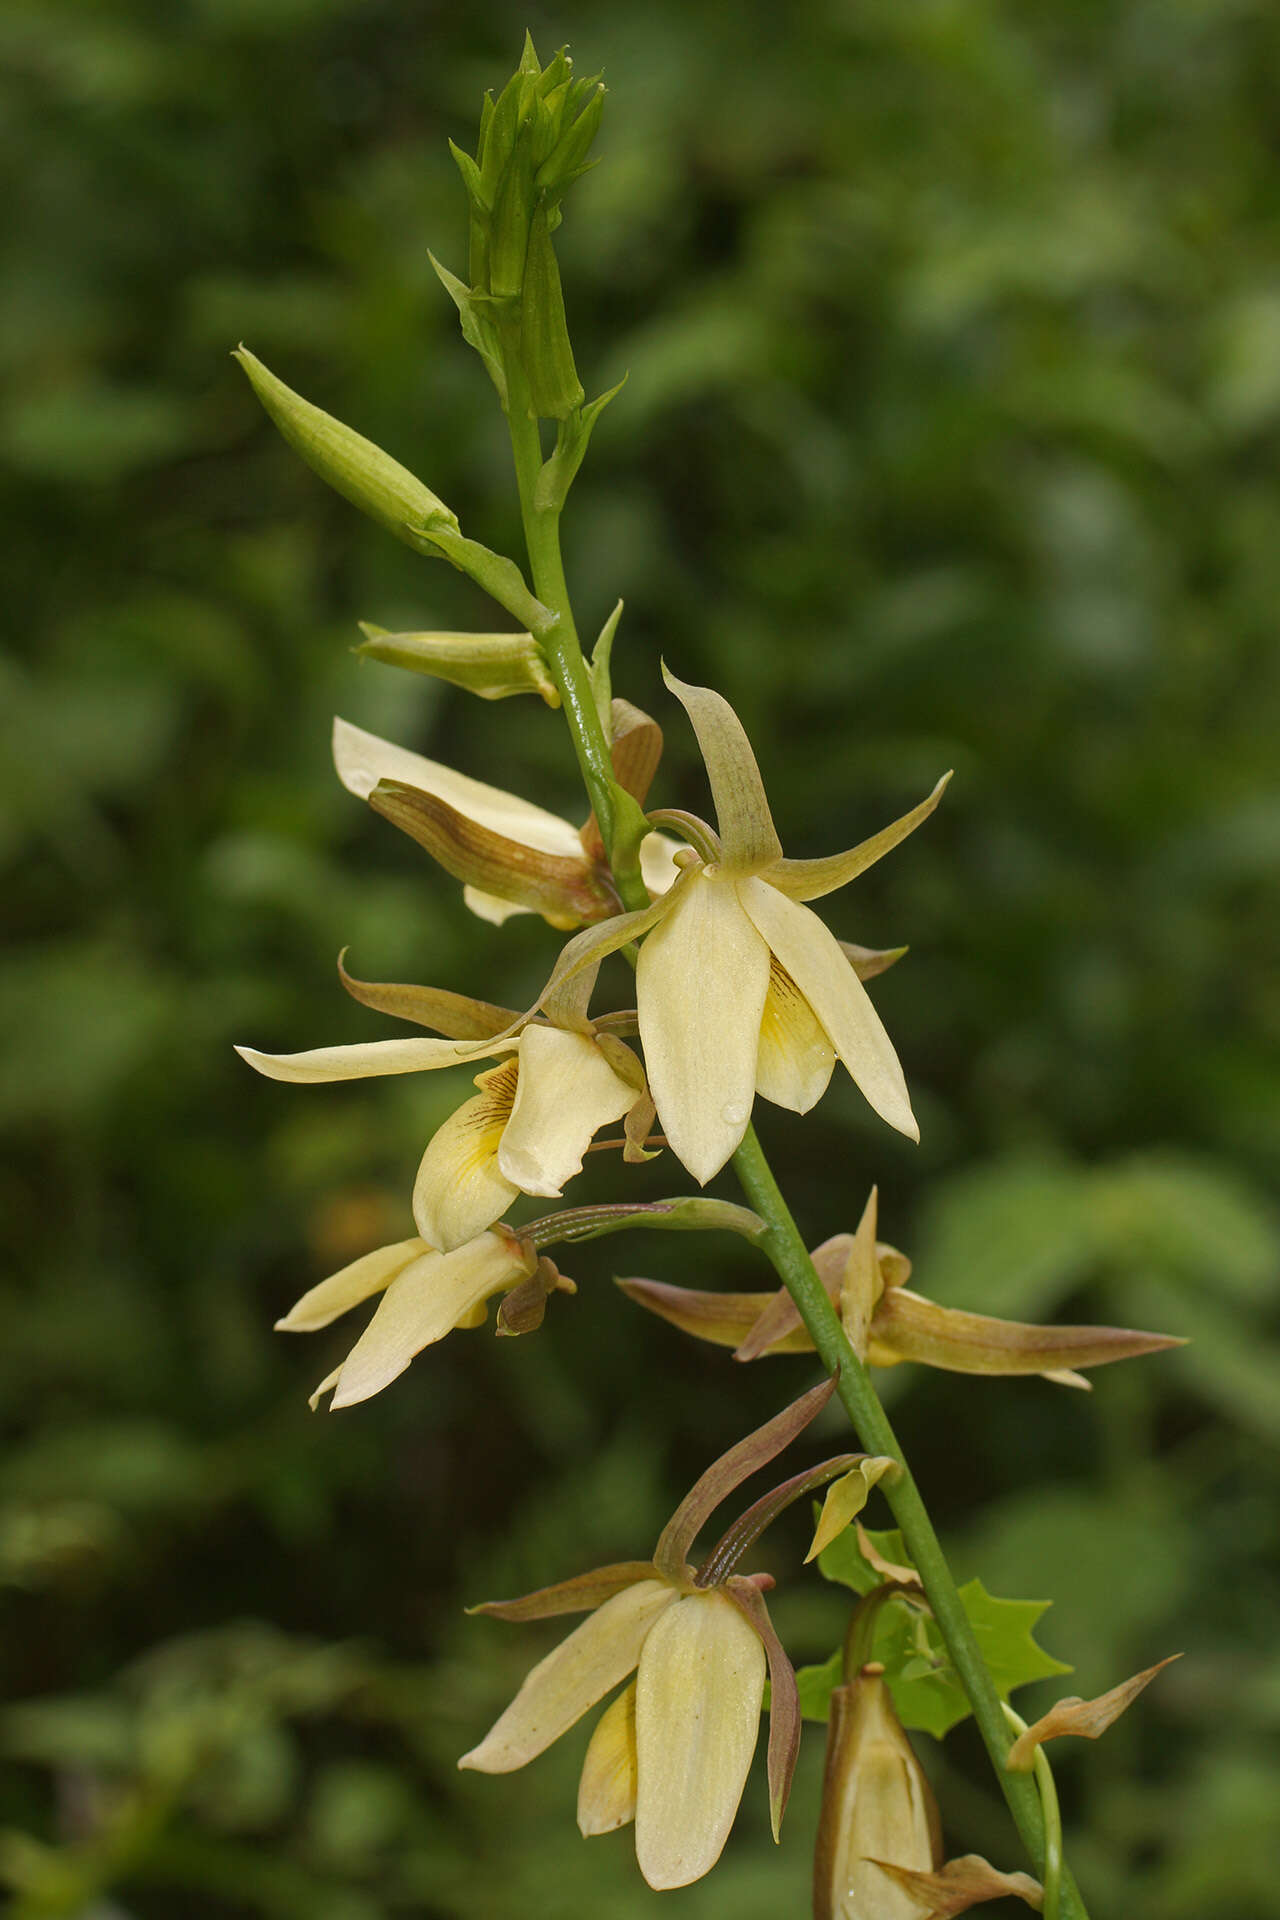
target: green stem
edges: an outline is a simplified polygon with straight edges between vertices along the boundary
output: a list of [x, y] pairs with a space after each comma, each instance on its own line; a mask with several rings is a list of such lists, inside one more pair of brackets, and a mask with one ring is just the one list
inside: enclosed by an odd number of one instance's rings
[[[766, 1222], [767, 1232], [760, 1243], [790, 1293], [827, 1371], [840, 1373], [837, 1392], [865, 1450], [894, 1458], [902, 1468], [900, 1477], [880, 1483], [906, 1544], [1023, 1842], [1041, 1871], [1045, 1861], [1045, 1826], [1037, 1787], [1028, 1776], [1009, 1772], [1003, 1763], [1012, 1741], [1002, 1705], [979, 1649], [939, 1541], [918, 1488], [864, 1366], [851, 1346], [751, 1126], [734, 1158], [735, 1169], [754, 1211]], [[1087, 1920], [1086, 1908], [1066, 1869], [1062, 1873], [1061, 1920]]]
[[[538, 507], [535, 493], [543, 459], [538, 422], [529, 416], [527, 386], [515, 355], [508, 357], [508, 420], [524, 530], [535, 594], [557, 616], [554, 625], [537, 634], [561, 697], [583, 780], [591, 800], [606, 850], [612, 862], [617, 838], [617, 794], [610, 752], [575, 625], [562, 559], [558, 508]], [[615, 877], [624, 906], [637, 910], [649, 906], [649, 895], [633, 861], [630, 871], [621, 871], [615, 862]]]
[[[1046, 1832], [1043, 1878], [1044, 1899], [1043, 1912], [1044, 1920], [1060, 1920], [1064, 1870], [1060, 1805], [1051, 1767], [1042, 1745], [1038, 1745], [1034, 1754], [1034, 1774], [1041, 1802]], [[1005, 1716], [1015, 1736], [1026, 1733], [1027, 1725], [1006, 1702], [1004, 1706]]]
[[[1044, 1862], [1046, 1838], [1039, 1793], [1029, 1777], [1008, 1773], [1003, 1763], [1011, 1741], [1000, 1700], [977, 1645], [934, 1528], [886, 1415], [821, 1283], [751, 1126], [733, 1160], [742, 1186], [767, 1229], [761, 1243], [794, 1301], [824, 1365], [839, 1376], [838, 1393], [866, 1451], [893, 1457], [903, 1470], [892, 1486], [882, 1483], [1023, 1841], [1038, 1867]], [[515, 354], [508, 356], [508, 422], [535, 595], [556, 615], [555, 625], [538, 634], [560, 691], [578, 763], [608, 852], [613, 854], [619, 793], [614, 781], [611, 758], [576, 631], [561, 556], [558, 509], [539, 508], [535, 498], [543, 454], [537, 421], [529, 417], [527, 388]], [[635, 864], [614, 876], [625, 907], [644, 909], [650, 900]], [[1060, 1920], [1087, 1920], [1086, 1910], [1067, 1869], [1062, 1868]]]

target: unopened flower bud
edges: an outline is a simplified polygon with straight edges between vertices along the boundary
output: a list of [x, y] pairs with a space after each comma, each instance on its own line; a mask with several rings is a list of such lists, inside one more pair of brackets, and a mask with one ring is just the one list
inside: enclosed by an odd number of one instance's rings
[[253, 354], [241, 345], [233, 355], [243, 367], [260, 401], [286, 440], [319, 475], [349, 501], [413, 546], [412, 532], [434, 527], [458, 530], [457, 516], [428, 488], [408, 470], [372, 442], [301, 397], [270, 372]]
[[530, 389], [529, 411], [534, 417], [564, 419], [583, 404], [585, 393], [577, 373], [569, 338], [560, 276], [551, 239], [546, 207], [539, 207], [533, 218], [529, 235], [522, 301], [521, 355]]
[[815, 1858], [813, 1920], [919, 1920], [923, 1910], [917, 1900], [873, 1863], [879, 1861], [927, 1872], [939, 1865], [942, 1855], [939, 1819], [935, 1799], [895, 1710], [881, 1665], [867, 1664], [852, 1682], [834, 1689], [831, 1697], [824, 1785]]
[[549, 670], [543, 649], [530, 633], [466, 634], [433, 632], [391, 633], [380, 627], [361, 622], [364, 641], [357, 653], [391, 665], [437, 677], [490, 701], [534, 691], [552, 708], [560, 706], [560, 695]]

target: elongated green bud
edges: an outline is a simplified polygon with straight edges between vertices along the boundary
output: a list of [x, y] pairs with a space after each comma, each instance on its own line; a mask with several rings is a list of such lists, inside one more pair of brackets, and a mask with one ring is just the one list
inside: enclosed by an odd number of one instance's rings
[[361, 622], [365, 641], [356, 651], [362, 656], [442, 679], [492, 701], [527, 692], [537, 693], [549, 707], [558, 708], [561, 700], [539, 643], [529, 634], [390, 633], [380, 627]]
[[366, 438], [298, 395], [269, 371], [253, 354], [241, 345], [232, 356], [240, 362], [262, 404], [286, 440], [318, 474], [349, 501], [407, 543], [423, 550], [412, 536], [427, 529], [458, 530], [457, 516], [406, 468]]
[[582, 406], [585, 395], [577, 371], [569, 338], [559, 270], [551, 240], [546, 207], [539, 207], [533, 218], [529, 235], [522, 301], [521, 356], [530, 388], [530, 413], [536, 417], [563, 420]]

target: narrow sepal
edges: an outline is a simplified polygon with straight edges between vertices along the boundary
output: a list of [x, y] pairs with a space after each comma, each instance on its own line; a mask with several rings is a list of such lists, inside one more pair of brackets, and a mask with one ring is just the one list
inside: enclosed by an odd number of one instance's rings
[[403, 1269], [431, 1250], [421, 1238], [413, 1238], [373, 1250], [310, 1288], [275, 1325], [277, 1331], [309, 1332], [321, 1329], [354, 1307], [384, 1290]]
[[801, 1712], [795, 1670], [775, 1630], [762, 1593], [751, 1581], [735, 1577], [727, 1582], [724, 1593], [738, 1607], [760, 1638], [767, 1657], [770, 1687], [770, 1725], [767, 1761], [772, 1836], [776, 1844], [778, 1840], [791, 1789], [800, 1744]]
[[820, 898], [842, 887], [867, 870], [913, 832], [936, 808], [952, 776], [949, 771], [940, 780], [926, 799], [879, 833], [844, 853], [807, 860], [781, 858], [768, 874], [769, 883], [795, 901], [806, 902]]
[[732, 1522], [695, 1574], [695, 1586], [705, 1588], [720, 1584], [728, 1578], [742, 1557], [775, 1520], [795, 1502], [848, 1472], [862, 1456], [849, 1453], [833, 1457], [799, 1473], [762, 1496]]
[[710, 1514], [744, 1481], [779, 1455], [812, 1421], [832, 1397], [836, 1383], [833, 1377], [822, 1382], [731, 1448], [703, 1473], [674, 1513], [661, 1535], [653, 1557], [655, 1565], [680, 1577], [693, 1544]]
[[517, 1623], [594, 1610], [625, 1587], [656, 1578], [656, 1570], [650, 1562], [633, 1561], [608, 1565], [510, 1600], [481, 1603], [465, 1610], [469, 1614], [481, 1614]]
[[[813, 1345], [791, 1294], [784, 1286], [775, 1292], [750, 1296], [758, 1303], [752, 1323], [737, 1347], [734, 1358], [745, 1363], [768, 1353], [809, 1349]], [[854, 1246], [854, 1236], [846, 1233], [834, 1236], [823, 1243], [811, 1254], [816, 1273], [833, 1305], [839, 1306], [845, 1268]]]
[[480, 1744], [459, 1759], [458, 1767], [493, 1773], [514, 1771], [541, 1753], [580, 1719], [586, 1711], [631, 1674], [659, 1618], [679, 1600], [675, 1589], [664, 1580], [648, 1578], [625, 1586], [603, 1602], [529, 1673], [516, 1696]]
[[425, 1027], [448, 1038], [465, 1041], [488, 1039], [509, 1030], [520, 1018], [520, 1014], [459, 993], [407, 983], [383, 983], [358, 980], [345, 969], [345, 948], [337, 963], [340, 982], [349, 995], [366, 1007]]
[[1090, 1701], [1074, 1695], [1061, 1699], [1044, 1715], [1018, 1736], [1007, 1755], [1005, 1765], [1011, 1771], [1032, 1771], [1036, 1750], [1048, 1740], [1068, 1734], [1095, 1740], [1119, 1717], [1164, 1667], [1183, 1656], [1175, 1653]]
[[[731, 1293], [692, 1289], [639, 1277], [618, 1277], [615, 1283], [629, 1298], [683, 1332], [717, 1345], [739, 1349], [776, 1297], [770, 1292]], [[797, 1316], [795, 1325], [768, 1346], [769, 1353], [813, 1351], [813, 1342]]]
[[886, 1366], [909, 1360], [952, 1371], [989, 1375], [1043, 1375], [1099, 1365], [1185, 1345], [1178, 1337], [1100, 1326], [1040, 1326], [1004, 1320], [942, 1306], [900, 1286], [884, 1292], [872, 1319], [867, 1355], [873, 1365]]
[[1041, 1884], [1023, 1872], [1006, 1873], [998, 1870], [980, 1855], [970, 1854], [954, 1858], [934, 1873], [898, 1866], [877, 1859], [869, 1862], [892, 1880], [913, 1902], [913, 1912], [921, 1920], [947, 1920], [978, 1905], [1009, 1897], [1019, 1898], [1037, 1912], [1042, 1911], [1044, 1896]]
[[664, 665], [663, 676], [667, 687], [683, 704], [695, 731], [712, 790], [726, 869], [733, 874], [756, 873], [782, 859], [782, 848], [775, 829], [756, 759], [740, 720], [727, 701], [715, 690], [680, 682]]
[[638, 939], [652, 928], [667, 914], [686, 881], [683, 874], [669, 892], [646, 909], [616, 915], [604, 922], [586, 927], [565, 944], [543, 989], [525, 1017], [530, 1017], [544, 1008], [555, 1008], [557, 1024], [573, 1024], [562, 1018], [558, 1008], [564, 1004], [585, 1015], [585, 1007], [581, 1003], [581, 984], [584, 979], [593, 986], [602, 959]]
[[240, 1045], [234, 1050], [263, 1077], [296, 1084], [312, 1084], [434, 1070], [470, 1063], [512, 1049], [517, 1042], [501, 1039], [471, 1043], [444, 1039], [410, 1038], [305, 1050], [285, 1055], [269, 1054]]

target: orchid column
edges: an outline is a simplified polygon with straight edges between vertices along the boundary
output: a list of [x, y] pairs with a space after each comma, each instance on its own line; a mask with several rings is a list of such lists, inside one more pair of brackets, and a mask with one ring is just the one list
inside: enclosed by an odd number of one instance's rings
[[[618, 1686], [588, 1751], [578, 1818], [585, 1834], [636, 1820], [639, 1866], [654, 1887], [678, 1887], [710, 1869], [725, 1842], [754, 1748], [766, 1665], [774, 1704], [768, 1766], [776, 1836], [805, 1712], [832, 1725], [814, 1912], [838, 1920], [951, 1913], [1009, 1892], [1076, 1920], [1085, 1910], [1065, 1866], [1043, 1739], [1106, 1725], [1104, 1702], [1016, 1735], [1004, 1702], [1012, 1688], [1063, 1668], [1030, 1640], [1037, 1606], [958, 1589], [867, 1369], [913, 1362], [977, 1375], [1035, 1373], [1058, 1385], [1087, 1386], [1080, 1370], [1173, 1344], [1163, 1336], [1109, 1328], [1024, 1326], [937, 1306], [910, 1288], [911, 1262], [879, 1237], [874, 1187], [859, 1220], [809, 1253], [750, 1126], [757, 1095], [802, 1116], [820, 1099], [839, 1064], [888, 1126], [918, 1138], [903, 1069], [864, 984], [902, 955], [839, 943], [812, 906], [856, 878], [929, 819], [949, 776], [902, 818], [848, 851], [805, 861], [784, 855], [748, 736], [722, 694], [663, 674], [699, 741], [716, 819], [647, 806], [663, 743], [658, 724], [612, 691], [616, 608], [587, 660], [579, 642], [560, 553], [560, 518], [609, 393], [587, 404], [570, 343], [554, 244], [565, 192], [588, 166], [604, 93], [559, 53], [544, 69], [528, 41], [516, 73], [484, 106], [475, 156], [454, 148], [470, 208], [467, 278], [434, 264], [507, 415], [528, 567], [464, 534], [454, 513], [414, 475], [354, 431], [309, 405], [242, 348], [238, 356], [273, 421], [322, 478], [425, 558], [443, 558], [470, 577], [515, 627], [460, 635], [365, 626], [362, 654], [399, 669], [436, 675], [491, 702], [531, 694], [564, 713], [590, 810], [581, 826], [339, 721], [333, 739], [338, 774], [349, 790], [418, 842], [489, 923], [532, 912], [564, 939], [534, 1006], [519, 1011], [446, 987], [340, 979], [362, 1004], [427, 1032], [287, 1055], [240, 1049], [258, 1072], [299, 1083], [459, 1069], [459, 1105], [423, 1148], [407, 1207], [415, 1232], [310, 1287], [280, 1326], [311, 1332], [372, 1301], [372, 1318], [314, 1393], [347, 1408], [390, 1386], [428, 1346], [495, 1313], [498, 1333], [521, 1336], [541, 1325], [551, 1300], [576, 1290], [547, 1251], [627, 1228], [733, 1232], [783, 1285], [734, 1295], [628, 1280], [625, 1292], [687, 1334], [734, 1348], [740, 1360], [816, 1352], [827, 1380], [708, 1469], [646, 1560], [595, 1571], [491, 1610], [515, 1621], [580, 1610], [591, 1617], [537, 1667], [506, 1714], [461, 1764], [491, 1772], [519, 1768]], [[913, 1714], [897, 1623], [910, 1616], [954, 1688], [954, 1720], [972, 1711], [1040, 1882], [969, 1857], [943, 1865], [929, 1795], [903, 1725], [946, 1731]], [[844, 1653], [799, 1688], [764, 1607], [768, 1577], [735, 1574], [737, 1559], [790, 1500], [827, 1488], [810, 1557], [859, 1596]], [[625, 1170], [667, 1148], [700, 1188], [732, 1160], [748, 1206], [691, 1194], [528, 1215], [523, 1199], [561, 1199], [596, 1136], [615, 1126]], [[747, 1509], [699, 1565], [693, 1544], [713, 1509], [794, 1438], [835, 1391], [862, 1449], [804, 1470]], [[635, 964], [635, 1007], [595, 1007], [601, 961], [621, 951]], [[858, 1518], [875, 1488], [887, 1499], [898, 1534], [866, 1534]]]

